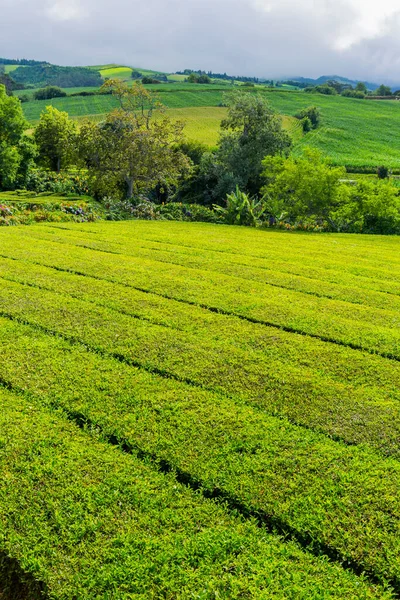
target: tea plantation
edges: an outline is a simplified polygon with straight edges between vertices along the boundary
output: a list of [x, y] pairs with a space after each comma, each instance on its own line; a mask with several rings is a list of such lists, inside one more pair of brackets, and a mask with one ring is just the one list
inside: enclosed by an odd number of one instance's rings
[[400, 595], [400, 240], [394, 237], [304, 234], [193, 223], [132, 221], [115, 223], [55, 223], [0, 229], [0, 597], [39, 599], [271, 599], [394, 599]]

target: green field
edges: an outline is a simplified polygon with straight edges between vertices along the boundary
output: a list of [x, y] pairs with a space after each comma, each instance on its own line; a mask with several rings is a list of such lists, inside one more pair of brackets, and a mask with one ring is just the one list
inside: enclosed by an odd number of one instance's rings
[[[292, 118], [300, 109], [315, 103], [320, 108], [322, 120], [321, 127], [305, 136], [295, 135], [295, 152], [300, 152], [304, 146], [309, 145], [317, 148], [330, 157], [335, 164], [354, 167], [366, 167], [375, 168], [381, 164], [400, 169], [400, 103], [395, 101], [369, 101], [319, 95], [310, 95], [302, 92], [275, 91], [261, 91], [278, 112]], [[208, 116], [206, 110], [202, 113], [204, 117], [203, 124], [198, 123], [199, 139], [213, 145], [217, 135], [218, 124], [215, 120], [215, 110], [223, 101], [224, 86], [212, 85], [181, 84], [175, 83], [148, 87], [158, 93], [162, 102], [169, 108], [182, 109], [209, 107], [212, 114]], [[71, 117], [84, 117], [97, 118], [117, 106], [116, 100], [108, 96], [60, 98], [50, 101], [36, 101], [23, 104], [25, 114], [30, 123], [35, 124], [46, 105], [51, 104], [69, 113]], [[192, 116], [188, 118], [189, 124], [196, 117]], [[209, 128], [209, 135], [204, 133]], [[201, 113], [193, 111], [193, 115]]]
[[54, 224], [0, 229], [0, 423], [0, 591], [14, 572], [24, 591], [19, 597], [60, 599], [203, 598], [395, 599], [400, 594], [400, 311], [399, 239], [395, 237], [301, 234], [201, 224], [133, 221], [124, 223]]

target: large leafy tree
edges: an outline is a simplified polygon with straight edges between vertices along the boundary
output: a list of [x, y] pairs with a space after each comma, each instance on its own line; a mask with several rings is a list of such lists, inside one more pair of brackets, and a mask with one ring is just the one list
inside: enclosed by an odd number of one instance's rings
[[110, 88], [120, 101], [120, 108], [110, 113], [104, 122], [98, 125], [88, 121], [82, 126], [80, 134], [80, 153], [89, 171], [97, 195], [106, 194], [119, 190], [129, 199], [138, 194], [148, 192], [157, 185], [166, 186], [177, 181], [180, 174], [189, 167], [189, 160], [177, 147], [183, 140], [183, 123], [172, 121], [164, 113], [155, 118], [154, 111], [164, 112], [157, 98], [139, 83], [130, 88], [121, 82], [109, 80], [104, 87]]
[[0, 85], [0, 188], [5, 189], [14, 187], [21, 178], [26, 173], [35, 153], [34, 147], [30, 139], [24, 135], [24, 131], [28, 126], [23, 114], [21, 104], [18, 98], [8, 96], [4, 85]]
[[[283, 130], [281, 117], [272, 109], [265, 98], [260, 94], [238, 91], [226, 95], [226, 102], [228, 106], [228, 116], [221, 124], [222, 131], [216, 159], [223, 167], [226, 179], [231, 181], [230, 186], [237, 185], [251, 194], [257, 194], [262, 184], [262, 161], [265, 157], [283, 153], [289, 150], [291, 143], [291, 137]], [[228, 179], [227, 174], [233, 175]]]
[[68, 113], [60, 111], [52, 106], [48, 106], [45, 111], [42, 112], [39, 123], [35, 131], [34, 136], [38, 149], [38, 162], [44, 166], [58, 172], [63, 168], [70, 166], [74, 161], [76, 157], [77, 129], [76, 124], [69, 118]]

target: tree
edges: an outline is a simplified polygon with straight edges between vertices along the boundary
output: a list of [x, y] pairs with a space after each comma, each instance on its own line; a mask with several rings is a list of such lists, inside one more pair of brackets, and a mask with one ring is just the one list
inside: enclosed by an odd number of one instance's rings
[[68, 113], [60, 111], [52, 106], [48, 106], [45, 111], [42, 112], [39, 123], [35, 131], [34, 136], [38, 149], [38, 163], [54, 171], [60, 172], [61, 168], [65, 168], [74, 162], [76, 154], [77, 128], [75, 123], [69, 119]]
[[262, 160], [267, 156], [285, 153], [291, 148], [291, 138], [282, 128], [281, 118], [270, 106], [263, 95], [240, 91], [236, 91], [226, 95], [225, 100], [228, 106], [228, 117], [221, 122], [222, 130], [216, 160], [223, 167], [223, 171], [231, 189], [225, 190], [225, 194], [233, 191], [237, 185], [251, 195], [258, 195], [262, 182]]
[[21, 174], [25, 174], [35, 153], [34, 147], [30, 140], [24, 134], [24, 130], [29, 126], [25, 120], [19, 99], [7, 95], [5, 86], [0, 85], [0, 187], [3, 189], [12, 188], [20, 178]]
[[89, 122], [83, 125], [80, 132], [80, 154], [87, 167], [95, 189], [98, 195], [112, 191], [123, 190], [126, 198], [130, 199], [135, 195], [149, 191], [159, 184], [166, 187], [170, 184], [176, 182], [182, 172], [189, 167], [189, 160], [175, 147], [183, 141], [183, 123], [173, 121], [161, 113], [157, 119], [153, 117], [154, 110], [163, 110], [157, 98], [140, 84], [136, 84], [131, 88], [118, 81], [105, 83], [120, 100], [120, 108], [110, 113], [105, 122], [99, 125]]
[[192, 72], [189, 76], [187, 80], [190, 83], [204, 84], [208, 84], [212, 82], [211, 81], [210, 77], [206, 74], [200, 74]]
[[341, 180], [347, 175], [344, 167], [331, 167], [329, 163], [317, 149], [305, 148], [303, 156], [297, 158], [291, 157], [286, 160], [280, 157], [269, 157], [263, 161], [264, 174], [269, 183], [263, 188], [264, 200], [270, 213], [273, 217], [277, 212], [285, 214], [293, 220], [311, 217], [326, 219], [334, 227], [331, 217], [331, 213], [338, 208], [345, 199], [345, 195], [341, 194]]
[[144, 87], [141, 82], [137, 81], [130, 87], [124, 82], [120, 80], [110, 79], [104, 83], [101, 88], [100, 92], [105, 94], [110, 93], [118, 99], [121, 110], [130, 113], [134, 119], [137, 128], [149, 128], [154, 112], [165, 113], [165, 108], [160, 101], [158, 95]]
[[368, 92], [367, 86], [362, 82], [358, 82], [355, 88], [356, 93], [357, 92], [362, 92], [365, 96]]
[[377, 96], [391, 96], [392, 94], [391, 88], [383, 84], [381, 85], [380, 85], [374, 93]]

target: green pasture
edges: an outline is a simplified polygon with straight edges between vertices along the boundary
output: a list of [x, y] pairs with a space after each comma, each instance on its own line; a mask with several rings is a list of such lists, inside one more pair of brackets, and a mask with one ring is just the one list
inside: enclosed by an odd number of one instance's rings
[[132, 68], [119, 66], [120, 67], [109, 67], [98, 70], [103, 78], [129, 80], [131, 77], [132, 72]]
[[394, 237], [300, 234], [193, 223], [132, 221], [116, 223], [47, 224], [0, 229], [0, 404], [0, 571], [3, 588], [19, 580], [29, 598], [177, 598], [211, 598], [394, 599], [400, 592], [400, 320], [400, 240]]
[[4, 65], [4, 70], [6, 74], [9, 74], [16, 70], [19, 66], [20, 65]]

